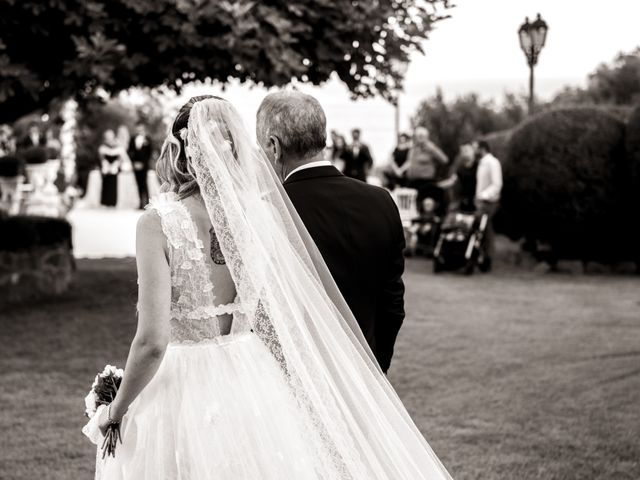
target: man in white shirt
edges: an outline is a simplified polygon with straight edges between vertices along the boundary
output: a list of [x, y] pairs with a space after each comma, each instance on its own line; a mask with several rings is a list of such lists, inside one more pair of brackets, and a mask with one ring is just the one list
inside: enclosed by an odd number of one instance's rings
[[498, 159], [491, 154], [490, 145], [485, 140], [481, 140], [476, 143], [476, 150], [479, 158], [480, 158], [477, 169], [476, 193], [475, 198], [476, 207], [478, 214], [488, 214], [488, 222], [485, 237], [485, 262], [481, 266], [486, 271], [491, 270], [491, 261], [494, 251], [494, 243], [493, 218], [499, 206], [500, 197], [503, 183], [501, 165]]

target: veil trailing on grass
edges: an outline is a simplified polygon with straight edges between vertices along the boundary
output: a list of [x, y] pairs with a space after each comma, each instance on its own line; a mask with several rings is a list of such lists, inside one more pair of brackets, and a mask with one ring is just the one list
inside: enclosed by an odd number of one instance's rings
[[191, 111], [187, 129], [181, 133], [192, 168], [229, 269], [235, 283], [244, 314], [234, 322], [245, 321], [263, 341], [280, 365], [299, 406], [309, 413], [316, 433], [322, 438], [323, 447], [340, 479], [390, 479], [394, 480], [449, 479], [449, 475], [418, 430], [378, 365], [345, 301], [337, 288], [325, 263], [289, 200], [264, 153], [252, 143], [236, 110], [225, 100], [210, 98], [196, 102]]

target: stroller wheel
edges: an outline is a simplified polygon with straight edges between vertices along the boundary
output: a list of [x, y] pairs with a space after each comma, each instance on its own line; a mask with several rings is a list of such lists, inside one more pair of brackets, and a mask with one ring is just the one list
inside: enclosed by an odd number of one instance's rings
[[475, 261], [472, 259], [466, 263], [466, 264], [464, 268], [464, 274], [467, 275], [473, 275], [475, 268]]
[[492, 267], [492, 263], [490, 258], [485, 256], [479, 264], [479, 270], [483, 273], [487, 273], [491, 271]]
[[435, 274], [442, 272], [444, 269], [444, 265], [440, 262], [438, 258], [436, 256], [433, 261], [433, 273], [437, 273]]

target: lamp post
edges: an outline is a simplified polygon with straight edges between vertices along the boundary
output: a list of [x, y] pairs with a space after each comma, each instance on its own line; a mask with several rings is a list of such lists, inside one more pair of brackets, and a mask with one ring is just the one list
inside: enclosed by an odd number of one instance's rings
[[[399, 136], [400, 128], [400, 100], [401, 90], [397, 89], [395, 92], [395, 96], [391, 102], [394, 108], [394, 125], [395, 139], [397, 142]], [[405, 76], [409, 66], [408, 61], [404, 61], [392, 60], [392, 68], [394, 72], [402, 78]]]
[[534, 109], [534, 68], [537, 64], [540, 53], [545, 44], [548, 30], [548, 24], [542, 19], [540, 14], [537, 14], [535, 21], [530, 23], [528, 17], [525, 18], [525, 22], [521, 25], [518, 31], [520, 46], [524, 53], [530, 70], [529, 81], [529, 113], [531, 114]]

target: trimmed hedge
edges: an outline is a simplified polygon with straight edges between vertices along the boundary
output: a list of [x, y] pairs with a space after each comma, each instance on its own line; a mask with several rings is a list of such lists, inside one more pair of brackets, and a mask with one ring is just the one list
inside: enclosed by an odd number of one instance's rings
[[640, 211], [640, 104], [638, 104], [630, 114], [626, 130], [626, 155], [631, 174], [634, 196], [634, 200], [636, 203], [636, 208]]
[[58, 218], [31, 216], [15, 216], [11, 217], [0, 218], [0, 251], [12, 251], [27, 250], [36, 247], [44, 247], [65, 244], [71, 248], [72, 244], [72, 228], [68, 221]]
[[0, 177], [15, 177], [24, 173], [24, 161], [18, 157], [14, 156], [5, 156], [0, 158]]
[[48, 158], [48, 152], [46, 148], [42, 147], [29, 147], [17, 151], [17, 155], [23, 159], [27, 164], [42, 164], [47, 162]]
[[625, 157], [625, 123], [598, 108], [566, 108], [542, 113], [531, 118], [514, 131], [509, 143], [507, 157], [504, 167], [504, 186], [500, 219], [496, 221], [496, 227], [515, 239], [522, 237], [550, 244], [556, 257], [603, 261], [640, 260], [640, 246], [633, 232], [637, 229], [638, 207], [631, 200], [632, 186], [629, 173], [629, 165]]
[[487, 141], [491, 147], [492, 153], [500, 161], [504, 169], [504, 165], [508, 158], [508, 151], [511, 139], [515, 130], [513, 129], [504, 130], [495, 132], [482, 136], [481, 139]]

